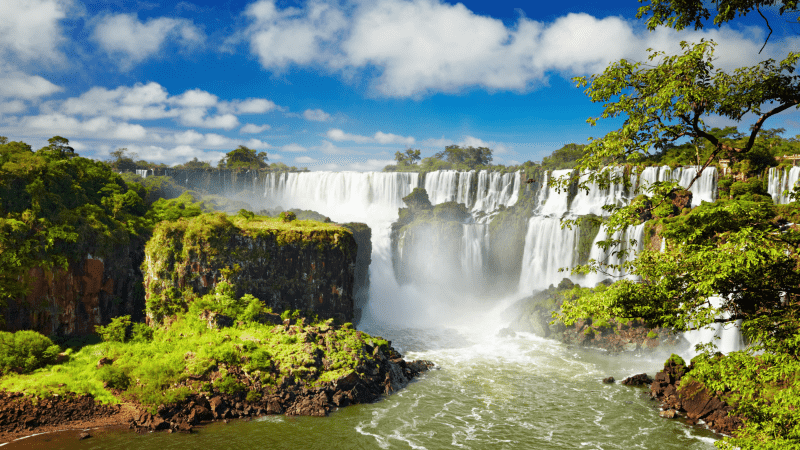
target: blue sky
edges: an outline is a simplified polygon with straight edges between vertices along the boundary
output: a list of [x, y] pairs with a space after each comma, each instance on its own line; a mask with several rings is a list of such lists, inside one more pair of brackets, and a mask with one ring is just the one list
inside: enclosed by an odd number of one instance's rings
[[[184, 2], [45, 0], [1, 0], [0, 5], [0, 134], [41, 147], [53, 134], [67, 137], [81, 155], [106, 160], [109, 151], [125, 146], [146, 160], [174, 164], [196, 157], [216, 163], [223, 154], [242, 144], [268, 153], [270, 160], [317, 170], [381, 170], [399, 149], [420, 148], [427, 157], [451, 144], [487, 146], [495, 150], [495, 163], [509, 164], [539, 159], [565, 144], [599, 136], [621, 124], [616, 120], [590, 127], [585, 119], [599, 114], [601, 106], [590, 102], [570, 78], [600, 72], [608, 63], [620, 59], [645, 60], [648, 48], [675, 52], [681, 40], [716, 39], [718, 66], [730, 69], [800, 49], [800, 28], [766, 10], [775, 31], [762, 55], [757, 54], [767, 32], [757, 15], [723, 28], [711, 27], [703, 31], [659, 29], [650, 33], [636, 17], [637, 1], [571, 2], [467, 1], [460, 3], [437, 0], [357, 0]], [[800, 133], [800, 115], [794, 111], [772, 118], [767, 127], [785, 127], [789, 136]], [[732, 124], [713, 117], [709, 122], [719, 126]]]

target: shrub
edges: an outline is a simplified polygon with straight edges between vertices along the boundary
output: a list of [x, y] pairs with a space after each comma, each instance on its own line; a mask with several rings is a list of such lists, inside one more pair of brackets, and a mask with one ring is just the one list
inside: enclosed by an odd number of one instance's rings
[[279, 214], [279, 218], [284, 222], [291, 222], [295, 220], [297, 218], [295, 213], [290, 211], [284, 211]]
[[232, 395], [238, 392], [245, 390], [244, 384], [239, 383], [237, 379], [231, 376], [226, 376], [213, 382], [214, 387], [218, 389], [221, 392], [227, 394]]
[[95, 330], [105, 342], [126, 342], [131, 324], [131, 320], [130, 315], [127, 315], [113, 318], [107, 326], [95, 326]]
[[27, 373], [53, 362], [60, 351], [60, 347], [56, 345], [48, 338], [34, 331], [24, 330], [13, 333], [7, 332], [0, 332], [0, 376], [10, 372]]
[[654, 330], [652, 330], [648, 332], [647, 337], [651, 339], [655, 339], [659, 336], [658, 335]]
[[246, 401], [252, 403], [260, 401], [262, 397], [262, 394], [258, 391], [249, 391], [246, 396]]

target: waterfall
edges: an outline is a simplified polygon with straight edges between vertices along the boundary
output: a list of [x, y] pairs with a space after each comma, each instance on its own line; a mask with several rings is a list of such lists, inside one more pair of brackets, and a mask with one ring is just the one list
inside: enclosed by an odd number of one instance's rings
[[468, 278], [479, 281], [483, 279], [485, 262], [489, 248], [489, 228], [487, 224], [474, 223], [462, 225], [463, 233], [462, 244], [463, 248], [461, 261], [463, 271]]
[[532, 291], [545, 289], [552, 284], [556, 285], [564, 278], [569, 276], [568, 272], [564, 273], [559, 272], [559, 268], [570, 268], [573, 264], [575, 248], [578, 241], [579, 227], [573, 227], [572, 229], [562, 228], [560, 218], [541, 216], [533, 216], [529, 222], [524, 247], [519, 292], [528, 294]]
[[[623, 231], [617, 231], [611, 237], [616, 240], [620, 240], [620, 245], [607, 251], [597, 245], [598, 242], [609, 239], [608, 231], [605, 226], [602, 226], [592, 244], [589, 259], [593, 259], [604, 264], [619, 265], [634, 258], [638, 252], [642, 250], [645, 224], [643, 223], [628, 228]], [[621, 269], [615, 269], [610, 272], [602, 273], [594, 273], [587, 275], [585, 282], [587, 286], [593, 286], [609, 277], [613, 280], [624, 278], [632, 279], [636, 279], [637, 277], [628, 273]], [[626, 253], [623, 258], [620, 254], [621, 251]]]
[[[643, 193], [650, 186], [656, 182], [675, 181], [683, 188], [687, 188], [700, 169], [700, 166], [689, 166], [672, 169], [668, 166], [653, 166], [644, 168], [639, 176], [639, 184], [638, 193]], [[717, 199], [717, 184], [718, 174], [716, 168], [712, 167], [707, 167], [700, 176], [688, 190], [693, 194], [692, 199], [692, 207], [699, 206], [703, 201], [712, 202]]]
[[791, 201], [790, 197], [783, 192], [790, 191], [797, 185], [798, 179], [800, 179], [800, 167], [782, 168], [773, 167], [768, 170], [768, 193], [772, 196], [773, 200], [776, 204], [785, 204]]
[[460, 173], [453, 170], [446, 170], [444, 171], [437, 171], [426, 174], [424, 187], [428, 194], [430, 200], [432, 204], [437, 204], [456, 200], [458, 194], [456, 180]]
[[[741, 319], [731, 323], [724, 324], [718, 323], [712, 324], [698, 330], [685, 332], [684, 336], [690, 344], [689, 352], [693, 357], [696, 353], [694, 349], [696, 344], [703, 343], [714, 342], [720, 352], [725, 353], [742, 350], [746, 347], [740, 331]], [[722, 305], [723, 297], [710, 297], [708, 300], [714, 308], [718, 308]], [[726, 313], [718, 317], [724, 319], [730, 316]]]
[[548, 183], [541, 188], [546, 193], [544, 198], [540, 205], [538, 213], [542, 215], [560, 217], [568, 211], [569, 189], [558, 189], [550, 184], [550, 180], [555, 180], [572, 175], [575, 170], [569, 169], [565, 170], [556, 170], [552, 172], [552, 176], [546, 180]]
[[149, 170], [145, 169], [136, 169], [136, 174], [143, 178], [146, 178], [148, 175]]
[[[609, 214], [602, 209], [606, 205], [622, 206], [629, 201], [628, 191], [620, 180], [612, 183], [606, 188], [600, 188], [596, 182], [590, 183], [588, 191], [581, 188], [573, 200], [570, 209], [570, 213], [574, 215], [585, 215], [592, 214], [600, 216]], [[609, 168], [611, 177], [615, 179], [621, 179], [624, 175], [624, 167]], [[586, 182], [590, 174], [587, 172], [581, 175], [579, 182]]]

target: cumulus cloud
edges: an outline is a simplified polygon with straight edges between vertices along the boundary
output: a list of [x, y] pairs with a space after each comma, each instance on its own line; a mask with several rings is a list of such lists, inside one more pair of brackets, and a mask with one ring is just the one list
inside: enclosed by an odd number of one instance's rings
[[247, 31], [250, 41], [251, 51], [256, 55], [263, 66], [280, 71], [291, 64], [309, 64], [324, 58], [330, 51], [335, 50], [331, 43], [348, 25], [344, 12], [335, 4], [329, 4], [323, 1], [310, 1], [303, 9], [291, 7], [279, 10], [273, 0], [261, 0], [250, 5], [244, 13], [252, 21]]
[[248, 123], [240, 129], [240, 133], [247, 134], [253, 134], [260, 133], [269, 129], [270, 129], [270, 126], [266, 124], [262, 125], [257, 125]]
[[62, 55], [58, 48], [65, 40], [61, 33], [60, 21], [66, 17], [66, 12], [72, 2], [68, 0], [3, 0], [0, 16], [0, 55], [9, 54], [22, 61], [45, 61], [54, 62], [62, 59]]
[[713, 39], [719, 43], [717, 64], [723, 68], [751, 65], [768, 56], [778, 56], [800, 46], [800, 37], [787, 38], [768, 47], [771, 55], [757, 54], [765, 35], [760, 28], [727, 28], [680, 32], [662, 27], [651, 33], [637, 22], [630, 22], [618, 17], [597, 18], [585, 13], [569, 14], [547, 23], [520, 17], [515, 24], [506, 25], [501, 20], [476, 14], [460, 3], [454, 5], [438, 0], [388, 0], [340, 2], [311, 1], [304, 7], [279, 9], [272, 0], [260, 0], [247, 9], [251, 24], [246, 33], [254, 53], [266, 69], [279, 72], [289, 64], [320, 66], [349, 78], [359, 69], [369, 78], [374, 94], [389, 97], [414, 97], [434, 92], [455, 92], [472, 86], [492, 90], [526, 91], [546, 84], [549, 75], [555, 73], [570, 76], [597, 73], [613, 61], [621, 59], [646, 60], [648, 47], [677, 53], [680, 40]]
[[295, 163], [304, 164], [312, 164], [317, 162], [317, 160], [307, 156], [299, 156], [294, 159]]
[[303, 116], [306, 120], [313, 121], [324, 122], [330, 120], [331, 115], [320, 109], [308, 109], [304, 111]]
[[18, 71], [0, 72], [0, 99], [5, 98], [12, 98], [29, 100], [50, 95], [62, 91], [62, 87], [56, 85], [42, 77], [37, 75], [29, 75]]
[[161, 50], [165, 43], [175, 41], [183, 47], [188, 48], [201, 44], [204, 40], [204, 35], [192, 22], [186, 19], [178, 19], [162, 17], [149, 19], [145, 22], [140, 21], [136, 14], [116, 14], [102, 17], [95, 27], [92, 36], [102, 49], [110, 55], [115, 56], [123, 68], [142, 61], [156, 54]]
[[347, 133], [340, 129], [329, 129], [325, 136], [335, 141], [349, 141], [363, 144], [364, 143], [376, 143], [385, 145], [394, 144], [413, 145], [416, 140], [412, 137], [405, 137], [389, 133], [377, 132], [371, 137]]

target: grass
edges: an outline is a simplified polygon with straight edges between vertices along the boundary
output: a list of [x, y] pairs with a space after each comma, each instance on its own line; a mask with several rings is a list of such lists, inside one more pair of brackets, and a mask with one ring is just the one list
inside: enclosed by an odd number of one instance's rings
[[[210, 389], [231, 394], [248, 388], [231, 375], [228, 369], [239, 367], [252, 379], [258, 379], [267, 390], [276, 390], [275, 385], [285, 378], [312, 387], [331, 381], [356, 370], [359, 364], [373, 359], [367, 345], [388, 348], [388, 342], [345, 326], [336, 327], [332, 320], [306, 325], [302, 319], [288, 328], [239, 319], [233, 327], [212, 330], [198, 317], [202, 307], [231, 311], [230, 300], [214, 292], [197, 301], [168, 328], [156, 329], [150, 342], [127, 342], [109, 341], [85, 346], [72, 354], [68, 362], [39, 369], [29, 374], [10, 374], [0, 379], [0, 389], [46, 397], [54, 395], [91, 394], [102, 403], [137, 402], [153, 410], [160, 404], [171, 404], [182, 400], [192, 393], [206, 392]], [[103, 357], [113, 359], [113, 364], [97, 368], [98, 362]], [[248, 310], [243, 304], [238, 311]], [[252, 399], [261, 394], [248, 394]]]

